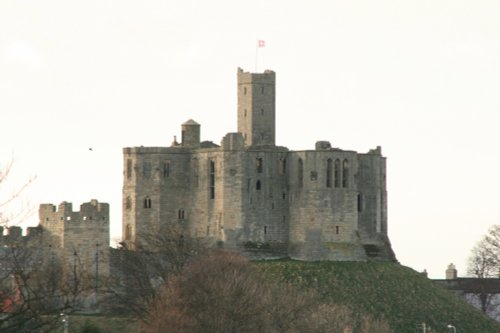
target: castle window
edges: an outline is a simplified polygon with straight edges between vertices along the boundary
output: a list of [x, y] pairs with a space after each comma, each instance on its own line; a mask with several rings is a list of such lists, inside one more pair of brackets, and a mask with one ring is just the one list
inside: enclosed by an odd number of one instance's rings
[[267, 234], [267, 226], [264, 226], [264, 234]]
[[340, 187], [340, 180], [341, 176], [340, 165], [340, 160], [338, 159], [335, 160], [334, 171], [334, 186], [337, 187], [335, 188]]
[[348, 185], [349, 173], [349, 169], [348, 160], [346, 159], [345, 158], [343, 162], [342, 181], [342, 187], [347, 188], [349, 184]]
[[179, 220], [183, 220], [184, 218], [184, 210], [180, 209], [179, 208], [178, 214], [178, 218]]
[[260, 112], [261, 110], [261, 115], [264, 115], [264, 110], [262, 107], [261, 109]]
[[170, 173], [170, 161], [164, 161], [163, 166], [163, 176], [164, 178], [169, 177]]
[[262, 173], [263, 171], [263, 158], [257, 158], [256, 161], [256, 169], [257, 173]]
[[280, 174], [285, 174], [286, 172], [286, 160], [285, 158], [281, 158], [280, 161], [280, 166], [279, 171], [280, 169]]
[[298, 163], [298, 185], [299, 187], [303, 187], [303, 160], [299, 158]]
[[210, 161], [210, 187], [209, 185], [210, 191], [210, 198], [213, 199], [215, 198], [215, 163], [214, 161]]
[[131, 240], [132, 234], [132, 228], [130, 224], [127, 224], [125, 234], [125, 240]]
[[133, 160], [129, 159], [127, 161], [127, 167], [126, 172], [128, 180], [130, 177], [131, 179], [132, 173], [132, 161]]
[[244, 109], [244, 117], [248, 116], [247, 115], [247, 109]]
[[128, 195], [126, 198], [126, 204], [125, 202], [126, 209], [131, 209], [131, 199]]
[[339, 226], [336, 226], [335, 229], [336, 234], [339, 234], [339, 228], [340, 230]]
[[311, 171], [310, 174], [310, 180], [312, 181], [316, 181], [317, 179], [317, 172], [315, 171]]
[[261, 181], [259, 180], [257, 180], [256, 185], [256, 190], [261, 190]]
[[71, 219], [71, 216], [67, 216], [66, 219], [68, 221], [72, 220]]
[[358, 212], [362, 212], [363, 208], [363, 200], [362, 195], [360, 192], [357, 197], [357, 208]]
[[247, 93], [247, 87], [243, 87], [243, 92], [245, 96]]
[[149, 160], [145, 160], [143, 166], [143, 176], [146, 178], [150, 178], [151, 176], [151, 161]]
[[193, 172], [193, 185], [194, 187], [198, 187], [199, 179], [199, 165], [198, 160], [199, 159], [196, 158], [192, 159], [192, 163], [191, 165]]
[[333, 164], [332, 159], [328, 159], [327, 161], [326, 176], [326, 186], [327, 188], [331, 188], [332, 186], [332, 174]]
[[152, 204], [151, 202], [151, 198], [150, 197], [146, 197], [144, 200], [144, 208], [149, 209], [147, 208], [151, 208]]

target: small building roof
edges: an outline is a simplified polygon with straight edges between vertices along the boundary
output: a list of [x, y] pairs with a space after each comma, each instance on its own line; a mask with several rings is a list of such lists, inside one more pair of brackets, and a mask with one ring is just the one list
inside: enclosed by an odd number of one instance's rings
[[195, 121], [191, 119], [189, 119], [189, 120], [183, 123], [182, 125], [199, 125], [197, 126], [201, 125], [199, 124]]

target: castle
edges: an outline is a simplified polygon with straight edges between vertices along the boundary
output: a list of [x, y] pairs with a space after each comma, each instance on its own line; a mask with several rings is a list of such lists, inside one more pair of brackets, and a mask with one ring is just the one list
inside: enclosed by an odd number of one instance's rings
[[364, 153], [334, 148], [326, 141], [318, 141], [313, 150], [293, 151], [275, 144], [276, 113], [275, 106], [275, 72], [267, 70], [263, 73], [251, 73], [238, 69], [237, 76], [238, 94], [237, 117], [237, 132], [225, 134], [220, 146], [208, 141], [200, 141], [200, 125], [191, 119], [181, 125], [181, 142], [174, 141], [170, 147], [124, 147], [123, 217], [122, 228], [124, 244], [140, 244], [142, 235], [149, 232], [161, 232], [171, 225], [181, 228], [186, 235], [208, 239], [224, 248], [235, 249], [255, 257], [273, 258], [286, 257], [303, 260], [396, 260], [387, 235], [386, 159], [382, 156], [380, 147]]

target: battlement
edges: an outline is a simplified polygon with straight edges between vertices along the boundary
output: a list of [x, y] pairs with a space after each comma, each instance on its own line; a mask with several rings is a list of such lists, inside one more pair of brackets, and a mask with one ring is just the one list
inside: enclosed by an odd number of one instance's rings
[[43, 229], [41, 226], [33, 227], [27, 227], [25, 235], [23, 235], [23, 229], [18, 226], [14, 226], [10, 227], [0, 227], [0, 246], [8, 246], [12, 244], [21, 244], [26, 245], [32, 243], [36, 240], [42, 241]]
[[99, 221], [109, 223], [109, 204], [105, 203], [99, 203], [97, 200], [93, 199], [91, 201], [80, 205], [80, 211], [73, 211], [72, 203], [64, 202], [60, 203], [58, 207], [52, 204], [41, 204], [39, 210], [39, 216], [40, 224], [48, 227], [50, 225], [58, 221], [65, 221], [69, 223], [76, 223], [86, 221]]
[[275, 78], [275, 72], [271, 70], [266, 70], [262, 73], [253, 73], [244, 71], [242, 68], [238, 68], [238, 83], [241, 84], [273, 84], [274, 86]]

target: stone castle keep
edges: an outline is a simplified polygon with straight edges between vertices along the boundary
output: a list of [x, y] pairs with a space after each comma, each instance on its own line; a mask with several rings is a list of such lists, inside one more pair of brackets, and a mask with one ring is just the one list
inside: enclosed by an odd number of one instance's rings
[[241, 251], [254, 256], [271, 258], [284, 257], [305, 260], [365, 260], [369, 259], [396, 260], [387, 235], [386, 159], [382, 156], [380, 147], [364, 153], [333, 148], [328, 141], [317, 141], [314, 150], [293, 151], [275, 144], [276, 111], [275, 106], [275, 72], [267, 70], [263, 73], [251, 73], [238, 69], [237, 76], [238, 91], [237, 132], [226, 134], [219, 145], [206, 141], [200, 141], [200, 125], [191, 119], [181, 125], [182, 137], [180, 144], [175, 139], [170, 147], [124, 147], [123, 220], [123, 239], [125, 244], [140, 244], [142, 234], [150, 232], [162, 232], [162, 228], [170, 226], [181, 228], [186, 235], [207, 238], [222, 247]]

